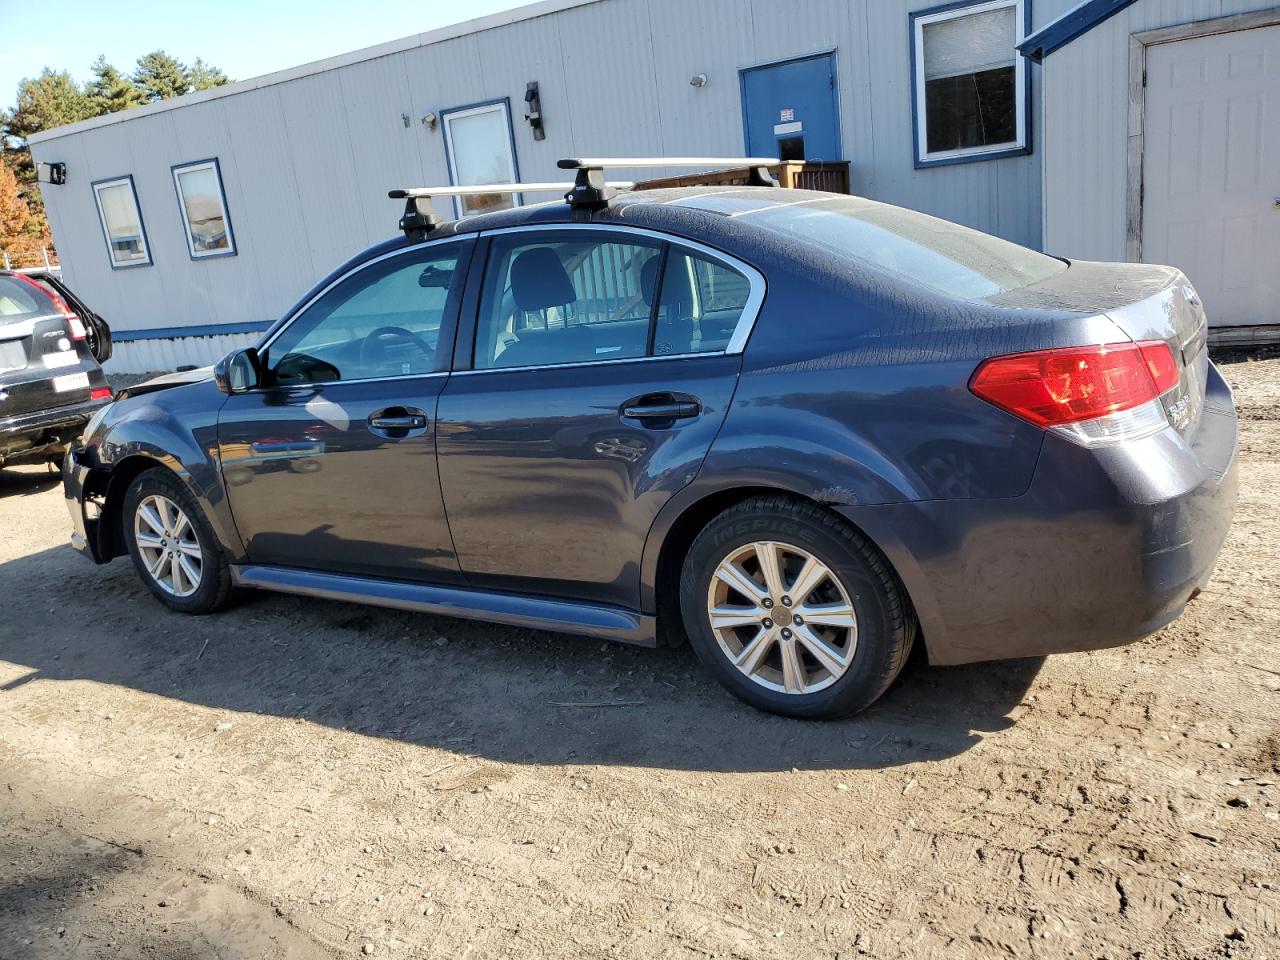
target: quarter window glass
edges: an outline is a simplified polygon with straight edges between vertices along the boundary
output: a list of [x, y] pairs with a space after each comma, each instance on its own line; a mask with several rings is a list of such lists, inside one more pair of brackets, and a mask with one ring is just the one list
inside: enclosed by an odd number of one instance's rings
[[45, 313], [53, 312], [53, 305], [28, 284], [18, 280], [0, 276], [0, 324], [12, 322]]
[[742, 274], [716, 261], [672, 247], [665, 267], [654, 336], [654, 355], [721, 351], [725, 349], [749, 298], [751, 284]]
[[475, 364], [477, 369], [623, 359], [646, 356], [652, 298], [656, 292], [661, 245], [655, 241], [549, 236], [536, 240], [524, 239], [528, 235], [514, 234], [493, 241], [477, 333]]
[[99, 215], [113, 267], [132, 266], [150, 264], [151, 258], [131, 177], [125, 177], [116, 180], [97, 183], [93, 187]]
[[1020, 3], [1015, 0], [999, 1], [918, 17], [916, 43], [917, 75], [917, 157], [923, 161], [973, 155], [1020, 147], [1024, 142], [1019, 92], [1023, 67], [1014, 47], [1019, 39]]
[[294, 321], [269, 347], [275, 382], [283, 384], [420, 375], [438, 370], [440, 329], [452, 294], [462, 279], [458, 270], [459, 249], [452, 245], [433, 252], [420, 251], [367, 267], [332, 289]]

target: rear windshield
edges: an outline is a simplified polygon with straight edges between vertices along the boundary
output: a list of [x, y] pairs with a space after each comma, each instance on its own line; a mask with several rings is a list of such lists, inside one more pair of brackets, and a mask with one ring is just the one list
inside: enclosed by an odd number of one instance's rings
[[768, 208], [746, 214], [753, 224], [858, 260], [925, 285], [948, 296], [967, 299], [983, 299], [1044, 280], [1067, 269], [1065, 262], [967, 227], [905, 209], [849, 196]]
[[26, 282], [7, 276], [0, 276], [0, 325], [25, 320], [37, 316], [55, 312], [52, 302], [39, 289]]

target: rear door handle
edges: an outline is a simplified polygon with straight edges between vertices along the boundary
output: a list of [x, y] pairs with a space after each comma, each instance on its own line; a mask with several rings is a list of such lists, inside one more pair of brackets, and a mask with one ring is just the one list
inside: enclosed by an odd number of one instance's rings
[[387, 430], [403, 431], [424, 429], [427, 425], [427, 417], [423, 411], [411, 408], [397, 407], [392, 407], [375, 412], [368, 417], [369, 429], [378, 431]]
[[701, 412], [700, 402], [695, 398], [679, 400], [667, 397], [660, 399], [639, 398], [624, 405], [621, 411], [623, 417], [632, 419], [649, 420], [661, 419], [666, 420], [696, 418]]

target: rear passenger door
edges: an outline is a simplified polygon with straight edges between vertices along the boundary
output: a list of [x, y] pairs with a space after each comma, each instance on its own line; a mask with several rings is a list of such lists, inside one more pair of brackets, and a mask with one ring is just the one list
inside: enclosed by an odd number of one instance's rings
[[468, 294], [454, 371], [439, 400], [437, 447], [442, 490], [460, 567], [472, 585], [639, 607], [639, 563], [650, 526], [667, 499], [693, 479], [725, 415], [739, 372], [741, 347], [763, 297], [764, 281], [755, 270], [723, 254], [644, 231], [583, 225], [516, 229], [490, 235], [484, 276]]

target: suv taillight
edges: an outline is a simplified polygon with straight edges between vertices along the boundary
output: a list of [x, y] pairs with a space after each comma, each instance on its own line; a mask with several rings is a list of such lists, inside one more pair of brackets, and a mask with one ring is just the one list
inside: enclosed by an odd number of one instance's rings
[[1034, 425], [1058, 431], [1087, 446], [1146, 436], [1168, 424], [1159, 397], [1178, 385], [1179, 373], [1171, 351], [1164, 341], [1146, 341], [1054, 349], [991, 358], [981, 363], [969, 381], [970, 390], [981, 398]]
[[15, 279], [22, 281], [35, 288], [51, 300], [56, 310], [64, 316], [66, 323], [69, 337], [74, 341], [84, 341], [87, 337], [87, 331], [81, 318], [73, 312], [64, 299], [54, 290], [48, 288], [21, 274], [14, 274]]

